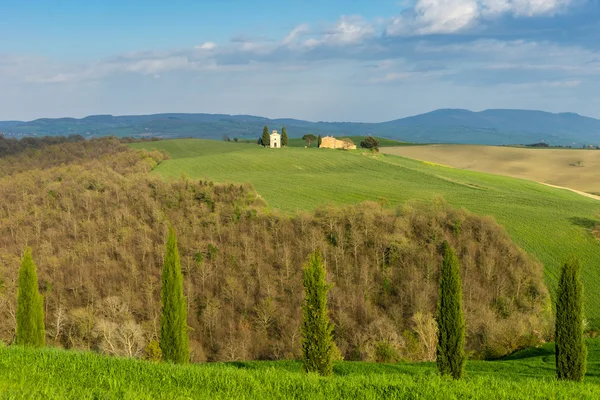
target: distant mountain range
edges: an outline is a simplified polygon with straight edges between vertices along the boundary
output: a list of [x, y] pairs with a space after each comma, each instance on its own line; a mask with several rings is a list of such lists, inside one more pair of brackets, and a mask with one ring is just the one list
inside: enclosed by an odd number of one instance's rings
[[272, 119], [247, 115], [203, 114], [189, 114], [177, 113], [131, 116], [96, 115], [78, 119], [73, 118], [39, 119], [27, 122], [19, 121], [0, 121], [0, 132], [4, 132], [5, 136], [46, 135], [59, 135], [80, 134], [86, 137], [111, 135], [122, 136], [157, 136], [166, 138], [189, 137], [220, 139], [227, 134], [230, 138], [251, 139], [259, 137], [265, 124], [271, 129], [280, 129], [285, 125], [290, 137], [300, 137], [307, 133], [341, 136], [370, 135], [411, 142], [431, 143], [512, 144], [529, 144], [543, 141], [551, 145], [565, 145], [580, 146], [584, 144], [600, 145], [600, 120], [573, 113], [554, 113], [526, 110], [494, 109], [477, 112], [460, 109], [440, 109], [428, 113], [381, 123], [313, 122], [294, 119]]

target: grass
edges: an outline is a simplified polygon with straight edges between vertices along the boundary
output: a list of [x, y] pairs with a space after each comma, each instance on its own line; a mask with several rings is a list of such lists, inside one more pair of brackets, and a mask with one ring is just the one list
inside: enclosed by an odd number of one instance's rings
[[503, 175], [532, 180], [570, 188], [590, 193], [600, 192], [600, 150], [565, 149], [520, 148], [512, 147], [461, 145], [429, 145], [425, 146], [397, 147], [382, 149], [385, 153], [423, 160], [458, 168]]
[[[164, 150], [176, 158], [195, 157], [199, 156], [220, 154], [241, 151], [252, 149], [257, 146], [249, 143], [221, 142], [213, 140], [182, 139], [176, 140], [166, 140], [155, 142], [148, 142], [134, 143], [130, 144], [131, 147], [139, 149], [146, 148], [154, 148]], [[199, 142], [201, 142], [201, 146], [198, 146]]]
[[187, 399], [322, 399], [326, 398], [395, 399], [482, 399], [486, 398], [503, 399], [592, 399], [600, 397], [600, 348], [598, 340], [590, 340], [588, 373], [583, 384], [559, 382], [555, 379], [553, 347], [550, 343], [543, 348], [530, 350], [501, 361], [468, 361], [466, 380], [456, 381], [439, 377], [433, 363], [419, 363], [381, 364], [354, 362], [340, 362], [335, 365], [333, 377], [325, 378], [302, 372], [300, 363], [295, 361], [263, 362], [234, 362], [180, 366], [104, 356], [96, 354], [54, 349], [33, 350], [16, 347], [0, 347], [0, 399]]
[[384, 155], [372, 156], [359, 150], [353, 151], [296, 148], [266, 149], [255, 146], [199, 140], [167, 142], [137, 143], [135, 147], [175, 148], [171, 153], [173, 159], [160, 164], [153, 172], [167, 178], [179, 178], [183, 172], [192, 178], [235, 183], [250, 182], [271, 207], [294, 213], [298, 209], [310, 210], [324, 203], [349, 204], [369, 200], [375, 200], [393, 206], [412, 200], [427, 202], [440, 195], [449, 203], [456, 207], [463, 207], [477, 214], [491, 215], [504, 226], [515, 242], [526, 251], [544, 263], [546, 280], [552, 292], [556, 285], [561, 263], [570, 253], [578, 254], [582, 262], [587, 318], [592, 326], [600, 327], [600, 299], [595, 293], [600, 287], [600, 246], [588, 228], [596, 222], [600, 206], [599, 202], [565, 190], [553, 188], [525, 180], [446, 167], [401, 157]]

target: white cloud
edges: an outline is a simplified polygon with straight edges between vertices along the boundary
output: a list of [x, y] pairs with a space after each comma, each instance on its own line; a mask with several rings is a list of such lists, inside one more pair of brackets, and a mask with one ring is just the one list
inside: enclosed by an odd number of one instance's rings
[[254, 41], [246, 41], [239, 44], [238, 50], [249, 53], [264, 54], [269, 53], [273, 49], [273, 45], [271, 43]]
[[443, 45], [436, 45], [422, 41], [415, 46], [416, 51], [426, 57], [450, 58], [455, 57], [466, 63], [475, 59], [485, 61], [490, 65], [499, 69], [517, 65], [530, 69], [541, 64], [547, 65], [552, 69], [591, 69], [598, 70], [600, 65], [597, 61], [600, 56], [600, 52], [582, 47], [570, 45], [562, 45], [546, 41], [516, 40], [506, 41], [495, 39], [478, 39], [468, 42]]
[[124, 69], [125, 71], [141, 73], [147, 75], [154, 75], [158, 73], [173, 70], [189, 69], [192, 65], [186, 56], [176, 56], [160, 59], [144, 59], [124, 65]]
[[482, 15], [486, 16], [493, 17], [499, 16], [507, 12], [510, 12], [511, 8], [511, 4], [512, 0], [481, 0], [479, 6], [481, 10]]
[[388, 59], [384, 60], [365, 70], [364, 76], [355, 76], [369, 84], [409, 83], [417, 83], [440, 77], [448, 73], [447, 71], [439, 69], [435, 70], [418, 70], [410, 63], [402, 61]]
[[420, 34], [443, 33], [451, 33], [462, 30], [470, 26], [476, 21], [479, 16], [479, 10], [476, 0], [419, 0], [414, 8], [417, 14], [418, 27], [416, 31]]
[[71, 78], [70, 74], [60, 73], [55, 75], [44, 77], [46, 76], [29, 76], [25, 78], [25, 81], [32, 83], [59, 83], [68, 82]]
[[463, 31], [475, 25], [482, 20], [500, 17], [506, 13], [518, 17], [550, 16], [565, 11], [575, 0], [417, 0], [413, 8], [399, 16], [392, 19], [388, 25], [386, 33], [393, 36], [406, 36], [436, 34], [449, 34]]
[[104, 79], [120, 73], [130, 73], [153, 76], [166, 72], [180, 70], [190, 70], [197, 67], [199, 61], [191, 61], [187, 55], [170, 54], [168, 53], [162, 54], [145, 52], [143, 53], [131, 53], [93, 63], [87, 65], [75, 66], [63, 66], [63, 69], [54, 73], [52, 71], [57, 68], [51, 68], [47, 65], [38, 64], [40, 71], [32, 72], [25, 75], [23, 81], [31, 83], [71, 83]]
[[217, 44], [213, 42], [206, 42], [200, 45], [196, 46], [195, 45], [195, 49], [204, 50], [214, 50], [217, 46]]
[[360, 16], [343, 16], [338, 22], [335, 28], [324, 35], [323, 40], [327, 42], [349, 44], [357, 43], [368, 37], [375, 35], [375, 28]]
[[376, 33], [375, 27], [367, 21], [362, 16], [342, 16], [332, 28], [325, 30], [320, 37], [307, 39], [303, 44], [307, 47], [315, 47], [321, 45], [331, 46], [350, 45], [359, 43], [370, 37], [374, 37]]
[[[20, 80], [32, 83], [57, 84], [99, 80], [126, 74], [164, 77], [171, 73], [188, 73], [200, 77], [204, 72], [221, 73], [266, 70], [318, 70], [320, 65], [330, 65], [342, 59], [354, 62], [345, 65], [358, 67], [361, 60], [379, 63], [370, 73], [357, 78], [373, 83], [397, 82], [419, 79], [423, 77], [434, 79], [475, 69], [482, 78], [501, 73], [504, 80], [519, 76], [520, 72], [530, 71], [528, 79], [536, 80], [535, 72], [579, 80], [584, 76], [599, 76], [600, 70], [600, 53], [574, 46], [562, 46], [554, 43], [519, 40], [507, 41], [487, 39], [441, 45], [425, 39], [398, 49], [374, 38], [373, 46], [364, 47], [366, 34], [350, 33], [346, 30], [341, 30], [343, 38], [328, 36], [297, 43], [304, 45], [281, 46], [281, 42], [270, 43], [260, 42], [236, 42], [212, 52], [199, 51], [192, 49], [167, 52], [143, 52], [126, 54], [86, 65], [73, 65], [53, 66], [48, 63], [36, 63], [21, 72]], [[16, 76], [23, 62], [3, 62], [0, 58], [0, 72], [4, 72], [4, 77]], [[309, 58], [305, 58], [307, 47], [312, 51]], [[333, 57], [331, 47], [338, 44]], [[321, 45], [323, 51], [315, 51]]]
[[486, 3], [492, 3], [497, 2], [504, 3], [508, 3], [508, 11], [517, 16], [525, 16], [530, 17], [540, 15], [552, 15], [561, 12], [569, 6], [574, 1], [570, 0], [494, 0], [487, 0]]
[[[123, 54], [97, 62], [82, 65], [66, 64], [53, 64], [47, 60], [40, 62], [0, 55], [0, 81], [9, 81], [7, 77], [16, 76], [21, 81], [40, 84], [58, 84], [109, 79], [126, 79], [135, 76], [160, 77], [163, 82], [173, 75], [189, 77], [244, 72], [251, 74], [261, 70], [270, 71], [319, 70], [342, 60], [347, 61], [343, 67], [358, 69], [362, 63], [379, 63], [378, 68], [368, 73], [357, 74], [357, 80], [374, 84], [397, 82], [421, 81], [425, 78], [434, 80], [449, 79], [475, 71], [472, 79], [493, 84], [491, 76], [497, 74], [500, 81], [537, 81], [557, 79], [564, 81], [581, 81], [583, 77], [599, 76], [600, 72], [599, 53], [582, 48], [529, 40], [504, 41], [492, 39], [465, 41], [443, 40], [443, 46], [437, 38], [422, 37], [418, 41], [395, 38], [382, 37], [377, 33], [381, 27], [359, 16], [343, 16], [327, 28], [317, 30], [304, 23], [295, 27], [284, 36], [277, 39], [240, 37], [218, 47], [214, 42], [207, 42], [191, 48], [160, 52], [148, 51]], [[573, 0], [418, 0], [412, 11], [397, 18], [387, 29], [388, 34], [409, 35], [444, 34], [462, 31], [486, 18], [507, 13], [541, 13], [556, 12]], [[534, 77], [538, 70], [544, 77]], [[518, 75], [527, 71], [527, 77]]]
[[303, 24], [298, 26], [291, 30], [287, 36], [282, 40], [282, 45], [287, 46], [292, 44], [300, 37], [310, 32], [310, 26], [307, 24]]

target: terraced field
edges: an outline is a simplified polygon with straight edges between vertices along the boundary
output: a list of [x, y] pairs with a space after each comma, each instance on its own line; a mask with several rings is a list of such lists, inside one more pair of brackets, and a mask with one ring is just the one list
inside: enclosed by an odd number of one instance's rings
[[590, 232], [590, 227], [597, 222], [600, 209], [600, 202], [565, 190], [550, 187], [526, 180], [446, 167], [426, 162], [389, 155], [372, 156], [358, 151], [303, 148], [267, 149], [251, 145], [191, 139], [133, 144], [135, 148], [163, 148], [171, 153], [172, 159], [161, 163], [153, 172], [167, 178], [178, 179], [183, 172], [192, 178], [235, 183], [250, 182], [271, 207], [292, 213], [299, 209], [309, 210], [325, 203], [353, 203], [367, 200], [382, 201], [392, 207], [411, 201], [429, 202], [439, 195], [455, 207], [463, 207], [478, 214], [491, 215], [504, 226], [517, 244], [544, 263], [547, 283], [552, 292], [555, 287], [561, 262], [570, 254], [577, 254], [582, 261], [586, 300], [586, 314], [592, 325], [600, 327], [600, 297], [596, 294], [600, 285], [600, 245]]

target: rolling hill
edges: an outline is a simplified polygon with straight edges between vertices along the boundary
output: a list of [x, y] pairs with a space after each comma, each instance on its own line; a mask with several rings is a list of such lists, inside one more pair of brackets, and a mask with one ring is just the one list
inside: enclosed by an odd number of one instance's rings
[[425, 146], [399, 146], [380, 149], [384, 153], [441, 164], [456, 168], [509, 176], [531, 180], [547, 184], [564, 187], [596, 195], [600, 194], [600, 151], [592, 151], [580, 149], [538, 149], [495, 146], [457, 145], [429, 145]]
[[287, 118], [273, 119], [247, 115], [205, 114], [189, 114], [177, 113], [129, 116], [96, 115], [79, 119], [69, 118], [43, 118], [27, 122], [13, 121], [0, 122], [0, 132], [10, 135], [56, 135], [79, 134], [89, 137], [110, 135], [121, 136], [158, 136], [167, 138], [186, 137], [221, 139], [223, 135], [245, 139], [257, 139], [265, 125], [276, 130], [285, 124], [290, 137], [300, 137], [306, 133], [354, 136], [372, 135], [402, 141], [426, 143], [517, 144], [526, 144], [544, 141], [552, 145], [570, 145], [578, 147], [584, 144], [600, 144], [600, 120], [571, 113], [553, 113], [525, 110], [487, 110], [479, 112], [457, 109], [441, 109], [424, 114], [381, 123], [331, 122], [313, 122]]
[[413, 200], [428, 202], [441, 195], [452, 206], [465, 208], [474, 213], [493, 216], [508, 232], [514, 241], [528, 253], [535, 256], [544, 264], [546, 281], [551, 291], [555, 288], [561, 263], [573, 252], [581, 258], [585, 285], [587, 317], [594, 326], [600, 326], [600, 304], [593, 288], [600, 288], [600, 276], [596, 273], [600, 261], [600, 246], [589, 230], [590, 225], [596, 224], [600, 202], [566, 190], [558, 189], [526, 180], [451, 168], [392, 155], [368, 156], [359, 151], [326, 150], [297, 148], [274, 150], [246, 144], [189, 139], [134, 144], [133, 148], [155, 148], [169, 151], [173, 159], [162, 162], [153, 172], [164, 177], [176, 179], [184, 173], [191, 178], [237, 183], [250, 182], [271, 207], [292, 213], [299, 209], [311, 210], [324, 203], [351, 204], [367, 200], [379, 201], [392, 207]]

